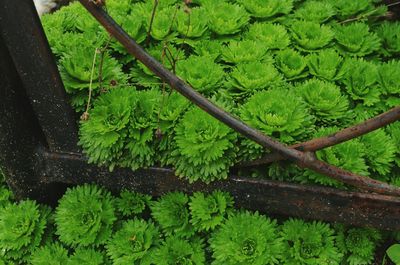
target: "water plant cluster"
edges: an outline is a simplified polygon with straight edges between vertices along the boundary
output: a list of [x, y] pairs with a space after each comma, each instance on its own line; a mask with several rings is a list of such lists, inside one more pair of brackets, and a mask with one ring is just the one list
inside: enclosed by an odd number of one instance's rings
[[[186, 1], [170, 0], [108, 0], [106, 8], [108, 13], [140, 44], [152, 55], [203, 95], [255, 128], [287, 144], [292, 144], [331, 133], [364, 120], [400, 104], [400, 63], [397, 58], [400, 54], [400, 23], [382, 19], [387, 13], [387, 7], [374, 0], [347, 1], [343, 0], [283, 0], [227, 0], [223, 1], [201, 0]], [[76, 2], [52, 14], [43, 16], [43, 24], [73, 106], [82, 116], [80, 123], [80, 143], [90, 162], [109, 167], [127, 167], [135, 170], [142, 167], [161, 166], [174, 168], [177, 175], [192, 182], [199, 180], [206, 182], [227, 178], [230, 168], [237, 163], [258, 158], [269, 151], [244, 138], [199, 109], [172, 90], [142, 64], [133, 58]], [[395, 184], [400, 184], [400, 125], [399, 122], [357, 139], [317, 152], [317, 158], [351, 171]], [[342, 187], [339, 183], [316, 173], [280, 163], [242, 174]]]
[[216, 190], [210, 193], [197, 192], [190, 195], [179, 192], [170, 192], [158, 198], [132, 191], [122, 190], [116, 197], [100, 186], [86, 184], [68, 189], [58, 203], [54, 210], [31, 200], [14, 202], [7, 189], [1, 190], [0, 225], [0, 264], [61, 265], [128, 265], [137, 264], [160, 265], [190, 264], [195, 265], [210, 264], [215, 265], [284, 264], [309, 265], [347, 264], [351, 265], [374, 264], [374, 253], [383, 240], [393, 237], [387, 233], [373, 229], [348, 227], [338, 224], [330, 224], [318, 221], [307, 222], [299, 219], [278, 220], [259, 213], [236, 208], [233, 197], [228, 193]]

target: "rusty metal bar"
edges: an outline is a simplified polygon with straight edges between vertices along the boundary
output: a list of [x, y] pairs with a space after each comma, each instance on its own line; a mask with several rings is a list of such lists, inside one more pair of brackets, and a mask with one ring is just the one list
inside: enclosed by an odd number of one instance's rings
[[[351, 127], [346, 128], [328, 136], [314, 139], [301, 143], [290, 146], [290, 148], [296, 149], [302, 151], [308, 151], [313, 152], [350, 140], [376, 130], [396, 121], [400, 120], [400, 105], [388, 111], [366, 121]], [[285, 159], [283, 156], [278, 153], [271, 153], [262, 157], [262, 158], [251, 161], [239, 163], [236, 167], [246, 167], [263, 165], [278, 161]]]
[[389, 185], [389, 184], [355, 174], [328, 164], [318, 160], [313, 156], [291, 148], [263, 134], [259, 131], [249, 126], [217, 106], [208, 100], [168, 70], [159, 62], [152, 57], [125, 32], [103, 9], [101, 6], [97, 6], [92, 0], [79, 0], [82, 5], [99, 21], [102, 26], [126, 48], [128, 52], [140, 61], [154, 73], [169, 85], [202, 109], [239, 133], [252, 140], [264, 147], [275, 151], [291, 160], [300, 166], [305, 167], [333, 178], [337, 180], [364, 190], [384, 194], [400, 196], [400, 188]]
[[44, 185], [50, 183], [66, 183], [72, 185], [77, 185], [87, 183], [97, 183], [117, 193], [124, 188], [150, 194], [154, 196], [159, 196], [171, 191], [180, 191], [188, 193], [199, 191], [206, 192], [219, 189], [229, 192], [235, 197], [236, 206], [269, 214], [335, 222], [339, 222], [359, 226], [371, 226], [381, 229], [400, 230], [400, 197], [363, 193], [342, 191], [330, 188], [304, 185], [267, 180], [260, 180], [249, 178], [230, 177], [226, 180], [206, 184], [199, 182], [193, 183], [177, 178], [173, 170], [162, 168], [151, 168], [134, 171], [127, 169], [117, 169], [110, 173], [107, 168], [94, 165], [88, 165], [85, 157], [77, 155], [50, 153], [43, 151], [42, 155], [43, 167], [43, 176], [42, 181]]

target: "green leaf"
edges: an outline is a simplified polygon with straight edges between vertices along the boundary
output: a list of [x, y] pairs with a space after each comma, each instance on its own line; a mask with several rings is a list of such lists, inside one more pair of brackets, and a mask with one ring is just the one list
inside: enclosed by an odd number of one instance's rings
[[208, 183], [215, 180], [228, 178], [229, 167], [233, 165], [236, 155], [236, 148], [235, 144], [237, 135], [231, 129], [214, 118], [199, 108], [193, 108], [184, 114], [182, 119], [175, 128], [175, 150], [171, 153], [171, 157], [169, 163], [174, 166], [176, 174], [181, 177], [186, 178], [191, 182], [198, 180]]
[[208, 231], [213, 230], [224, 222], [226, 217], [232, 209], [233, 205], [233, 199], [230, 194], [225, 192], [219, 191], [215, 191], [208, 195], [198, 192], [193, 195], [190, 199], [190, 203], [189, 203], [191, 215], [191, 222], [197, 231]]
[[29, 260], [30, 264], [35, 265], [64, 265], [68, 263], [68, 252], [60, 243], [56, 242], [36, 249], [32, 254]]
[[387, 94], [400, 95], [400, 61], [392, 60], [390, 61], [380, 65], [378, 68], [378, 81], [381, 87], [381, 88], [385, 90], [383, 93]]
[[200, 37], [207, 31], [208, 27], [208, 23], [206, 9], [202, 7], [191, 8], [189, 13], [182, 9], [177, 12], [175, 26], [177, 31], [183, 36], [191, 38], [196, 38]]
[[388, 256], [396, 265], [400, 264], [400, 244], [394, 244], [386, 250], [386, 252]]
[[346, 70], [346, 73], [341, 81], [345, 86], [347, 92], [353, 100], [360, 100], [367, 106], [371, 106], [380, 101], [379, 97], [383, 91], [377, 86], [378, 76], [377, 68], [375, 64], [371, 62], [360, 59], [347, 59], [344, 66]]
[[104, 254], [101, 252], [91, 248], [77, 248], [74, 253], [69, 259], [67, 263], [67, 265], [83, 265], [81, 264], [90, 265], [101, 265], [105, 264], [104, 261]]
[[203, 240], [196, 238], [191, 238], [190, 240], [186, 240], [175, 236], [170, 236], [172, 237], [167, 237], [160, 247], [156, 249], [152, 258], [153, 262], [150, 264], [165, 265], [175, 265], [179, 264], [186, 265], [205, 265], [205, 254]]
[[154, 248], [160, 244], [160, 236], [158, 230], [151, 221], [148, 222], [144, 220], [135, 218], [135, 219], [124, 222], [121, 227], [112, 237], [107, 243], [106, 247], [108, 256], [112, 259], [114, 265], [139, 264], [148, 264], [143, 261], [151, 258]]
[[305, 82], [297, 85], [295, 88], [296, 92], [301, 96], [310, 108], [312, 113], [317, 117], [317, 120], [323, 123], [330, 124], [334, 121], [340, 119], [345, 118], [349, 108], [349, 102], [346, 96], [342, 95], [340, 88], [334, 84], [316, 79], [310, 79]]
[[343, 64], [344, 60], [335, 50], [331, 49], [324, 49], [317, 53], [313, 53], [308, 56], [308, 61], [307, 63], [311, 74], [319, 78], [324, 79], [328, 81], [335, 81], [341, 79], [345, 73], [345, 69], [343, 68]]
[[260, 18], [271, 18], [275, 16], [284, 15], [290, 13], [293, 7], [293, 0], [283, 0], [279, 1], [271, 0], [238, 0], [237, 2], [243, 5], [246, 9], [253, 17]]
[[375, 8], [373, 2], [374, 4], [374, 0], [359, 0], [355, 1], [341, 0], [328, 0], [328, 2], [332, 4], [336, 8], [339, 20], [340, 19], [346, 19], [353, 16], [365, 13], [370, 10]]
[[237, 65], [230, 74], [228, 80], [226, 84], [232, 96], [247, 96], [251, 95], [257, 91], [269, 88], [277, 87], [282, 86], [283, 82], [282, 76], [272, 64], [267, 62], [260, 62], [255, 61], [247, 63], [242, 63]]
[[321, 23], [325, 22], [331, 18], [336, 14], [336, 11], [333, 5], [326, 1], [318, 1], [310, 0], [312, 1], [307, 1], [298, 8], [294, 13], [294, 17], [303, 20], [316, 22]]
[[171, 236], [171, 235], [185, 238], [189, 238], [196, 232], [190, 222], [190, 216], [188, 207], [189, 199], [187, 195], [183, 193], [179, 192], [173, 192], [167, 194], [163, 196], [157, 201], [151, 203], [150, 207], [152, 211], [152, 216], [154, 220], [158, 223], [166, 236]]
[[307, 69], [307, 62], [304, 56], [303, 56], [298, 52], [292, 49], [286, 49], [277, 52], [275, 58], [276, 64], [278, 69], [283, 73], [287, 80], [293, 80], [307, 77], [308, 73]]
[[39, 209], [39, 207], [35, 201], [28, 200], [17, 203], [9, 204], [3, 208], [0, 208], [0, 229], [3, 233], [0, 233], [0, 246], [3, 251], [3, 255], [8, 258], [13, 260], [26, 259], [26, 255], [28, 255], [40, 244], [47, 222], [48, 216], [43, 214]]
[[151, 196], [135, 192], [133, 192], [129, 191], [125, 189], [123, 190], [122, 190], [119, 197], [115, 200], [116, 210], [122, 214], [122, 216], [129, 217], [140, 214], [144, 211], [150, 202], [151, 198]]
[[382, 238], [381, 232], [379, 230], [368, 228], [349, 228], [347, 229], [342, 226], [338, 226], [339, 228], [337, 234], [336, 241], [338, 247], [344, 255], [344, 259], [346, 260], [349, 265], [372, 264], [374, 258], [374, 254], [377, 246]]
[[97, 246], [104, 244], [109, 238], [112, 232], [112, 226], [116, 218], [114, 212], [113, 199], [110, 193], [99, 187], [87, 184], [86, 185], [73, 188], [68, 190], [60, 200], [55, 215], [55, 220], [57, 227], [56, 233], [59, 237], [60, 241], [70, 246], [88, 246], [92, 245]]
[[265, 217], [257, 213], [243, 212], [233, 214], [225, 222], [211, 237], [209, 241], [211, 248], [213, 251], [214, 265], [250, 265], [281, 264], [283, 253], [283, 247], [282, 240], [278, 235], [276, 221]]
[[321, 49], [329, 45], [333, 39], [334, 33], [329, 25], [320, 25], [319, 23], [307, 21], [293, 21], [290, 26], [291, 34], [297, 45], [296, 46], [301, 50], [308, 51], [312, 51], [316, 50]]
[[335, 245], [335, 241], [334, 232], [329, 225], [321, 222], [317, 222], [307, 223], [301, 220], [295, 219], [290, 219], [282, 225], [281, 235], [284, 243], [284, 260], [289, 264], [307, 265], [310, 264], [316, 265], [325, 264], [334, 264], [339, 265], [342, 258], [342, 255]]
[[112, 169], [121, 159], [125, 140], [128, 134], [132, 105], [132, 97], [136, 92], [132, 89], [115, 89], [107, 93], [100, 96], [94, 103], [95, 107], [89, 112], [89, 119], [86, 121], [81, 121], [80, 132], [80, 139], [79, 143], [89, 158], [89, 162], [108, 166]]
[[247, 34], [245, 34], [245, 38], [248, 39], [258, 41], [263, 44], [265, 48], [267, 48], [271, 50], [276, 49], [285, 49], [290, 43], [290, 37], [285, 27], [279, 24], [265, 23], [255, 23], [250, 25]]
[[209, 19], [209, 28], [214, 32], [219, 35], [228, 35], [238, 33], [247, 23], [250, 18], [244, 7], [240, 6], [241, 5], [227, 3], [223, 1], [213, 1], [212, 3], [205, 6], [207, 10], [207, 15]]
[[[366, 159], [366, 149], [359, 139], [353, 139], [353, 140], [320, 150], [316, 152], [316, 157], [321, 160], [338, 167], [356, 173], [367, 176], [369, 175]], [[329, 186], [339, 187], [343, 187], [343, 183], [337, 181], [324, 175], [315, 172], [307, 169], [304, 173], [304, 176], [298, 176], [297, 179], [301, 181], [304, 180], [310, 180], [317, 183]], [[330, 135], [336, 133], [339, 129], [335, 127], [322, 128], [313, 136], [316, 138]]]
[[382, 42], [382, 49], [379, 51], [381, 52], [386, 56], [391, 56], [391, 55], [395, 56], [400, 54], [400, 22], [391, 22], [385, 21], [378, 27], [377, 32], [378, 36], [381, 38]]
[[337, 46], [340, 52], [352, 56], [363, 56], [368, 55], [380, 49], [380, 40], [378, 36], [374, 33], [370, 32], [368, 25], [364, 23], [357, 22], [347, 25], [335, 26], [335, 37], [337, 41]]
[[[230, 41], [228, 45], [222, 48], [222, 58], [225, 62], [237, 64], [238, 63], [242, 63], [266, 60], [272, 60], [272, 58], [268, 58], [267, 53], [268, 49], [265, 45], [258, 41], [245, 40], [243, 41]], [[248, 52], [252, 50], [254, 52]]]
[[225, 74], [222, 66], [214, 62], [213, 58], [206, 56], [201, 57], [199, 56], [191, 56], [185, 60], [178, 61], [176, 68], [176, 74], [198, 91], [204, 93], [208, 95], [214, 93], [221, 87]]

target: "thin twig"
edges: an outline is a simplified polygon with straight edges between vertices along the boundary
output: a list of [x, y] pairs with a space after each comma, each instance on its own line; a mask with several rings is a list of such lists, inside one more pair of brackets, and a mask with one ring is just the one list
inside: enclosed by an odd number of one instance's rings
[[[396, 107], [373, 118], [367, 120], [361, 123], [345, 129], [339, 131], [333, 134], [324, 137], [313, 139], [309, 141], [297, 144], [290, 146], [290, 147], [298, 150], [305, 151], [313, 152], [350, 140], [368, 133], [378, 129], [396, 121], [400, 119], [400, 107]], [[244, 162], [240, 163], [235, 167], [247, 167], [263, 165], [278, 161], [285, 159], [283, 156], [277, 153], [270, 153], [259, 159], [252, 161]]]
[[[188, 25], [186, 34], [183, 39], [182, 45], [184, 45], [185, 44], [187, 39], [187, 35], [189, 34], [191, 22], [191, 16], [190, 11], [191, 11], [188, 5], [189, 4], [185, 2], [187, 1], [184, 1], [185, 7], [185, 11], [188, 15]], [[179, 60], [180, 52], [182, 50], [178, 50], [175, 60], [176, 63]]]
[[[387, 17], [390, 13], [390, 12], [384, 15], [375, 16], [371, 16], [380, 9], [376, 8], [364, 14], [362, 14], [353, 18], [350, 18], [343, 21], [339, 22], [339, 24], [343, 24], [351, 22], [361, 20], [359, 19], [372, 18], [376, 18]], [[389, 4], [386, 4], [387, 8], [388, 7], [394, 6], [400, 4], [400, 1], [397, 2]]]
[[400, 1], [395, 2], [390, 4], [387, 4], [388, 7], [397, 6], [395, 5], [400, 5]]
[[86, 107], [85, 112], [82, 114], [81, 119], [83, 120], [87, 120], [89, 117], [89, 111], [91, 103], [92, 93], [92, 87], [95, 69], [96, 60], [97, 56], [100, 52], [101, 51], [97, 48], [96, 48], [94, 53], [92, 65], [90, 78], [89, 87], [88, 101]]
[[158, 5], [158, 1], [160, 0], [154, 0], [154, 4], [153, 7], [150, 21], [146, 39], [146, 46], [149, 46], [150, 42], [151, 31], [155, 16], [157, 7]]
[[400, 188], [392, 186], [386, 183], [369, 178], [357, 175], [353, 173], [328, 164], [315, 158], [315, 156], [310, 155], [306, 152], [302, 152], [291, 148], [265, 135], [259, 131], [249, 126], [211, 102], [185, 83], [175, 75], [166, 69], [162, 64], [152, 57], [125, 32], [112, 18], [101, 9], [91, 3], [87, 0], [79, 0], [84, 7], [104, 26], [106, 30], [118, 40], [127, 50], [132, 55], [140, 61], [164, 81], [181, 94], [208, 113], [236, 131], [244, 136], [266, 148], [277, 152], [291, 160], [300, 166], [305, 167], [357, 188], [382, 194], [400, 196]]
[[108, 48], [111, 41], [111, 36], [110, 36], [107, 41], [105, 45], [100, 50], [100, 55], [99, 72], [99, 83], [100, 91], [104, 90], [103, 89], [103, 73], [104, 59], [105, 53]]

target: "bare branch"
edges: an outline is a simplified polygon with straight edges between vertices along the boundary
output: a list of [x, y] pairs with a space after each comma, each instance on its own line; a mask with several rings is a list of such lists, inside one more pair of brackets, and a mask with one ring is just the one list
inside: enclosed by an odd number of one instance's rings
[[[302, 151], [308, 151], [313, 152], [338, 144], [350, 140], [368, 133], [378, 129], [396, 121], [400, 120], [400, 106], [399, 106], [366, 121], [351, 127], [342, 130], [328, 136], [314, 139], [301, 143], [290, 146], [292, 148]], [[283, 156], [277, 153], [270, 153], [259, 159], [252, 161], [240, 163], [236, 167], [246, 167], [263, 165], [278, 161], [285, 159]]]

